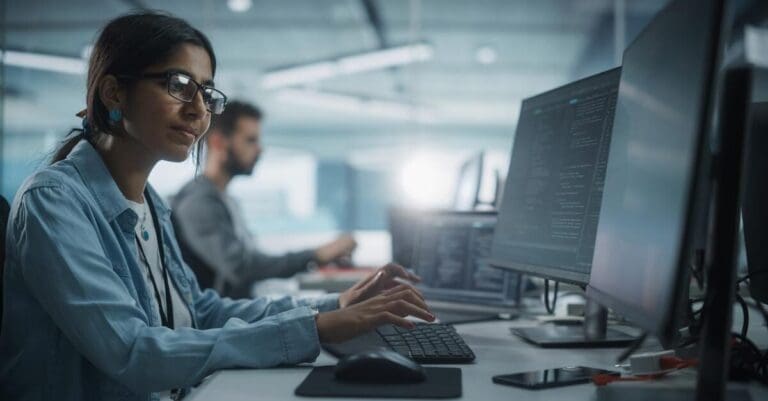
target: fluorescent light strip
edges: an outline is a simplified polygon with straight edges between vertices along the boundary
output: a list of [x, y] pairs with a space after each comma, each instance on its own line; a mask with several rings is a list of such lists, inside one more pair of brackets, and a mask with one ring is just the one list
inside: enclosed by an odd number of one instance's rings
[[337, 63], [342, 73], [349, 74], [372, 70], [381, 69], [394, 66], [403, 65], [426, 61], [432, 58], [434, 54], [433, 48], [429, 45], [425, 44], [418, 44], [414, 45], [393, 48], [367, 53], [345, 57], [338, 60]]
[[79, 58], [66, 57], [49, 55], [39, 53], [23, 52], [8, 50], [0, 53], [2, 56], [2, 63], [6, 65], [55, 72], [76, 75], [84, 75], [87, 69], [87, 62]]
[[438, 119], [434, 111], [415, 105], [384, 100], [370, 99], [347, 95], [329, 93], [312, 90], [292, 89], [283, 89], [277, 93], [277, 100], [312, 107], [346, 112], [357, 113], [402, 120], [414, 120], [427, 123], [434, 122]]
[[263, 87], [267, 89], [272, 89], [314, 82], [338, 76], [351, 74], [426, 61], [432, 58], [434, 54], [433, 47], [425, 42], [415, 44], [395, 47], [343, 57], [335, 59], [306, 64], [268, 72], [264, 74], [261, 82]]

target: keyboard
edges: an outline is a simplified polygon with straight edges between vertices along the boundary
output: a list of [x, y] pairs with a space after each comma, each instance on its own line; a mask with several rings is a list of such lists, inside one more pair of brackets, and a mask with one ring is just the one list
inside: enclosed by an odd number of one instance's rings
[[344, 343], [336, 344], [323, 344], [325, 349], [336, 356], [341, 357], [373, 348], [383, 346], [393, 350], [420, 363], [432, 364], [449, 363], [471, 363], [475, 358], [474, 353], [451, 325], [435, 323], [425, 324], [416, 324], [415, 329], [407, 329], [392, 325], [381, 326], [374, 331]]

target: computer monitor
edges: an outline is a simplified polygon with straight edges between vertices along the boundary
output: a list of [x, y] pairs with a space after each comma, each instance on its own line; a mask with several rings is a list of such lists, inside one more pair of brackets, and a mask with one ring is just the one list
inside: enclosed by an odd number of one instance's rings
[[[499, 213], [499, 219], [492, 247], [491, 264], [497, 267], [582, 286], [588, 282], [611, 135], [611, 131], [621, 69], [615, 68], [524, 100], [522, 106]], [[588, 304], [584, 326], [546, 326], [516, 329], [514, 333], [530, 342], [543, 347], [578, 347], [623, 346], [632, 341], [632, 337], [622, 332], [606, 329], [607, 311], [592, 309], [596, 305]]]
[[[628, 318], [669, 346], [676, 338], [681, 295], [688, 284], [686, 259], [694, 242], [699, 191], [700, 182], [711, 180], [712, 215], [707, 259], [705, 304], [699, 343], [700, 356], [696, 395], [697, 400], [722, 400], [729, 365], [728, 348], [731, 341], [731, 317], [735, 283], [739, 200], [746, 114], [749, 107], [749, 69], [725, 68], [718, 103], [713, 100], [717, 89], [725, 4], [724, 0], [674, 0], [659, 13], [624, 53], [624, 62], [592, 269], [587, 295]], [[692, 393], [671, 395], [656, 391], [651, 396], [658, 400], [691, 398]], [[702, 169], [711, 149], [718, 154], [711, 175]], [[709, 143], [712, 121], [719, 121], [717, 135]]]
[[745, 164], [745, 184], [742, 202], [742, 213], [744, 229], [744, 240], [749, 278], [749, 293], [756, 301], [768, 303], [768, 249], [765, 245], [768, 241], [768, 187], [764, 183], [765, 174], [768, 169], [768, 158], [764, 157], [768, 149], [768, 107], [768, 102], [757, 102], [752, 104], [751, 111], [751, 131], [749, 143], [746, 147]]
[[469, 211], [474, 210], [479, 201], [479, 195], [484, 165], [484, 152], [479, 152], [471, 157], [463, 163], [460, 169], [453, 200], [453, 209], [460, 211]]
[[518, 305], [520, 294], [521, 279], [519, 274], [494, 268], [487, 263], [497, 218], [496, 212], [454, 212], [447, 211], [427, 213], [421, 217], [421, 222], [415, 244], [411, 267], [422, 279], [418, 286], [431, 307], [435, 310], [439, 319], [444, 322], [455, 323], [460, 321], [479, 320], [494, 318], [501, 314], [511, 314]]
[[676, 311], [682, 292], [687, 285], [687, 260], [693, 241], [696, 222], [694, 209], [708, 135], [709, 110], [715, 77], [715, 64], [719, 18], [713, 1], [678, 0], [672, 2], [657, 15], [626, 50], [615, 119], [588, 294], [592, 298], [616, 310], [653, 333], [663, 333], [662, 338], [671, 340], [674, 335]]
[[617, 68], [572, 83], [527, 99], [523, 101], [499, 213], [499, 220], [492, 248], [492, 262], [495, 266], [560, 281], [584, 285], [588, 282], [594, 239], [600, 207], [605, 168], [611, 137], [611, 128], [621, 69]]

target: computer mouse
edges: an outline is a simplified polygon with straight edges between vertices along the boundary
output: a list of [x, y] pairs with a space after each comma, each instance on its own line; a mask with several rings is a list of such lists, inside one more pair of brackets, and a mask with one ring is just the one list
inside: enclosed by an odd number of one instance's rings
[[338, 380], [373, 383], [414, 383], [424, 381], [426, 377], [425, 371], [422, 366], [410, 359], [392, 350], [382, 348], [364, 351], [344, 357], [338, 363], [335, 370], [335, 376]]

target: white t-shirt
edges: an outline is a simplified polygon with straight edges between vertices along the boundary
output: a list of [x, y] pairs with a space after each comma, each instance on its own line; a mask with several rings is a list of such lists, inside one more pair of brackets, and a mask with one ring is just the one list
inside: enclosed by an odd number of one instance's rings
[[[156, 282], [162, 310], [167, 312], [165, 288], [163, 276], [163, 272], [158, 244], [158, 237], [154, 227], [153, 217], [147, 202], [139, 203], [128, 201], [130, 206], [139, 217], [135, 229], [137, 240], [137, 245], [143, 249], [144, 253], [139, 250], [139, 259], [146, 269], [144, 277], [148, 292], [155, 299], [155, 290], [150, 277], [150, 271]], [[173, 309], [174, 328], [185, 327], [192, 327], [190, 312], [180, 296], [170, 277], [168, 277]], [[160, 320], [160, 311], [156, 310], [156, 317]], [[144, 230], [148, 234], [145, 239]], [[148, 260], [144, 260], [144, 254]]]
[[[167, 313], [165, 288], [160, 254], [158, 246], [158, 237], [154, 225], [154, 221], [147, 202], [139, 203], [128, 200], [129, 205], [139, 218], [135, 227], [136, 238], [138, 250], [138, 258], [145, 269], [144, 279], [148, 293], [155, 299], [159, 298], [163, 312]], [[173, 310], [174, 328], [192, 327], [191, 316], [186, 305], [182, 300], [170, 278], [168, 276]], [[161, 401], [172, 400], [170, 390], [159, 393]], [[150, 271], [155, 280], [159, 296], [155, 298], [155, 288], [150, 277]], [[161, 321], [160, 312], [156, 308], [154, 312], [157, 319]], [[144, 259], [145, 254], [148, 260]]]

